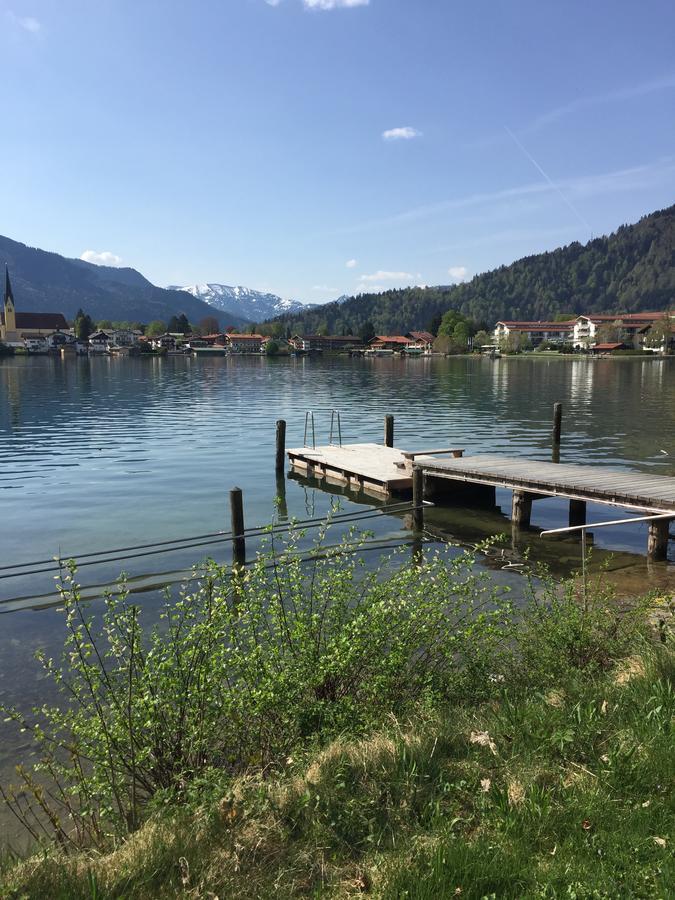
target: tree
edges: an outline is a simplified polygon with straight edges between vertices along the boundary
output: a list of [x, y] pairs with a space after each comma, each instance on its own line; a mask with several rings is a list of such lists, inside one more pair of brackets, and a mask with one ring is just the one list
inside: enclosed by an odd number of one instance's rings
[[265, 346], [265, 352], [267, 356], [275, 356], [279, 354], [280, 347], [278, 343], [274, 340], [268, 340]]
[[427, 327], [428, 331], [435, 336], [437, 335], [442, 321], [442, 317], [441, 313], [436, 313], [430, 321]]
[[81, 341], [86, 341], [93, 332], [94, 330], [94, 324], [90, 316], [81, 309], [79, 309], [75, 317], [73, 325], [76, 338]]
[[606, 323], [600, 326], [596, 331], [596, 343], [620, 343], [625, 340], [626, 334], [621, 320], [616, 320], [612, 323]]
[[167, 331], [167, 326], [163, 321], [159, 320], [154, 320], [148, 324], [145, 330], [145, 334], [149, 337], [155, 337], [159, 336], [163, 334]]
[[506, 335], [502, 336], [499, 341], [499, 347], [500, 351], [508, 354], [521, 352], [525, 345], [525, 341], [522, 334], [516, 331], [511, 331]]
[[669, 352], [671, 340], [675, 330], [674, 321], [667, 312], [662, 318], [658, 320], [649, 328], [644, 341], [644, 346], [655, 348], [664, 348], [664, 352]]
[[101, 330], [108, 331], [113, 329], [113, 323], [109, 320], [101, 320], [96, 323], [96, 329]]
[[494, 344], [494, 336], [490, 334], [484, 330], [480, 330], [474, 335], [473, 346], [475, 350], [483, 346]]
[[218, 333], [220, 330], [219, 322], [215, 316], [205, 316], [199, 323], [199, 327], [203, 334], [211, 334]]
[[185, 334], [190, 331], [190, 326], [187, 317], [182, 313], [178, 316], [172, 316], [168, 322], [167, 329], [170, 333], [180, 333]]
[[366, 344], [372, 340], [376, 336], [375, 327], [371, 320], [367, 320], [364, 324], [360, 330], [359, 335], [360, 339], [363, 344]]

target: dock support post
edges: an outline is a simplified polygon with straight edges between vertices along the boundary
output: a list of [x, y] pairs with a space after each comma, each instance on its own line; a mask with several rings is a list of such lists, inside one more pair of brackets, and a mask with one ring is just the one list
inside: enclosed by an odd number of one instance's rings
[[394, 415], [385, 415], [384, 422], [384, 443], [386, 447], [394, 447]]
[[647, 554], [649, 559], [654, 560], [663, 560], [667, 558], [667, 550], [671, 520], [665, 519], [650, 521], [648, 529], [648, 541]]
[[424, 500], [424, 470], [419, 466], [414, 465], [412, 478], [413, 484], [413, 495], [412, 499], [413, 503], [412, 518], [412, 522], [414, 531], [419, 531], [423, 530], [424, 524], [424, 510], [423, 506]]
[[276, 425], [276, 445], [275, 468], [276, 475], [283, 475], [285, 466], [285, 450], [286, 428], [286, 420], [277, 420]]
[[553, 420], [552, 443], [552, 461], [559, 464], [560, 458], [561, 427], [562, 425], [562, 403], [556, 402], [553, 407]]
[[244, 522], [243, 499], [242, 490], [236, 486], [230, 492], [231, 525], [231, 529], [233, 537], [233, 563], [238, 566], [244, 566], [246, 559], [246, 553], [244, 532], [245, 530]]
[[574, 527], [581, 526], [586, 524], [586, 501], [582, 500], [572, 499], [569, 502], [569, 527]]
[[531, 495], [524, 491], [514, 490], [512, 497], [512, 523], [519, 528], [525, 528], [530, 525], [532, 501]]

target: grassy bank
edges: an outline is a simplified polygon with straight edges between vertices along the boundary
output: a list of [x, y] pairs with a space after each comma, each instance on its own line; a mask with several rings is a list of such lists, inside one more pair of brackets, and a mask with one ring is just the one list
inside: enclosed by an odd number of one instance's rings
[[[155, 633], [143, 632], [135, 607], [112, 597], [100, 629], [83, 615], [72, 583], [64, 596], [69, 632], [68, 656], [61, 667], [47, 666], [78, 698], [76, 705], [13, 719], [22, 727], [42, 728], [43, 765], [26, 772], [21, 792], [6, 795], [20, 813], [31, 801], [55, 838], [28, 860], [4, 859], [0, 897], [343, 897], [365, 893], [382, 898], [491, 897], [665, 897], [675, 878], [672, 861], [672, 736], [674, 659], [667, 628], [654, 640], [641, 609], [619, 610], [598, 584], [585, 604], [573, 586], [535, 584], [527, 611], [514, 610], [504, 595], [475, 573], [471, 557], [450, 554], [365, 574], [345, 545], [323, 553], [308, 572], [295, 563], [290, 546], [240, 579], [211, 567], [195, 592], [167, 602], [167, 620]], [[62, 793], [37, 783], [47, 762]]]

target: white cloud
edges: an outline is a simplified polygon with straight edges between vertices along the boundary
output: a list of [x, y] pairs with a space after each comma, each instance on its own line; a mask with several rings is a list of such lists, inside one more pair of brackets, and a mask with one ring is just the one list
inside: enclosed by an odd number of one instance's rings
[[350, 259], [345, 263], [345, 267], [349, 269], [353, 269], [354, 268], [358, 265], [358, 261], [355, 259]]
[[280, 5], [281, 1], [282, 0], [265, 0], [268, 6], [275, 7], [279, 5]]
[[408, 281], [412, 280], [414, 276], [410, 273], [404, 272], [396, 272], [379, 270], [376, 273], [360, 275], [360, 280], [363, 282], [398, 281]]
[[331, 10], [341, 8], [354, 8], [369, 5], [370, 0], [303, 0], [305, 9], [316, 10]]
[[326, 285], [316, 285], [312, 287], [313, 291], [324, 293], [339, 293], [339, 289], [337, 288], [330, 287]]
[[448, 269], [448, 273], [453, 280], [460, 282], [465, 280], [468, 274], [468, 270], [466, 266], [452, 266]]
[[81, 255], [80, 259], [87, 262], [98, 265], [117, 267], [121, 266], [123, 258], [109, 251], [98, 252], [93, 250], [85, 250]]
[[409, 126], [408, 126], [385, 130], [382, 134], [382, 138], [386, 141], [408, 140], [423, 136], [419, 130]]
[[35, 34], [41, 31], [41, 23], [35, 18], [31, 16], [22, 17], [17, 15], [14, 12], [7, 10], [7, 17], [17, 26], [30, 33]]

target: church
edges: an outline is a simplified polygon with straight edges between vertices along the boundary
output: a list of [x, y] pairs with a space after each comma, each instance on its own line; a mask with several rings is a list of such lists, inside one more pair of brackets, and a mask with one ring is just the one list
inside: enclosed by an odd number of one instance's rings
[[16, 312], [8, 268], [6, 265], [4, 299], [3, 306], [0, 312], [0, 341], [10, 346], [25, 346], [25, 339], [45, 338], [57, 331], [66, 331], [69, 327], [67, 321], [61, 313], [46, 313]]

